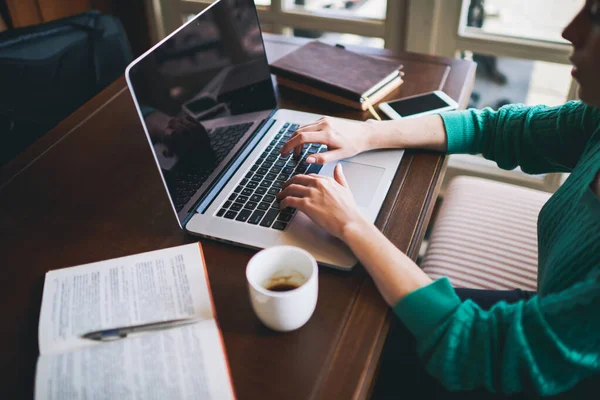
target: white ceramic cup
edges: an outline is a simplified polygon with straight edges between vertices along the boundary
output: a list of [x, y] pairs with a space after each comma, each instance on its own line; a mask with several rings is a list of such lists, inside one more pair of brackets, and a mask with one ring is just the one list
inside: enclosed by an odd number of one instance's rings
[[[318, 270], [317, 263], [313, 256], [303, 249], [291, 246], [276, 246], [261, 251], [251, 258], [246, 269], [246, 273], [250, 298], [253, 309], [260, 320], [268, 327], [274, 330], [283, 332], [295, 330], [304, 325], [312, 315], [316, 306], [318, 295]], [[273, 291], [266, 288], [277, 282], [287, 282], [300, 286], [288, 291]]]

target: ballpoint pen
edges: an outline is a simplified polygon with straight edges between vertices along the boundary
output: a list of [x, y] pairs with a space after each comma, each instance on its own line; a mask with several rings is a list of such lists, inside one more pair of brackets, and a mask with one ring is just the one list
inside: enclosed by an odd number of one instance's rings
[[100, 341], [106, 341], [115, 340], [127, 337], [128, 334], [140, 332], [162, 330], [192, 324], [202, 320], [198, 318], [184, 318], [182, 319], [169, 320], [150, 323], [100, 330], [87, 333], [81, 336], [82, 338]]

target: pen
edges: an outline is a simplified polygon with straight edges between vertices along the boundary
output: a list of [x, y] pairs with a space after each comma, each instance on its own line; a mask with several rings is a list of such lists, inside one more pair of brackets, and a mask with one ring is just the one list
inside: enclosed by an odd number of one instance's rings
[[201, 319], [195, 318], [185, 318], [183, 319], [177, 319], [144, 324], [100, 330], [87, 333], [81, 336], [83, 338], [92, 340], [103, 341], [115, 340], [127, 337], [127, 334], [147, 331], [151, 331], [167, 329], [192, 324], [201, 321]]

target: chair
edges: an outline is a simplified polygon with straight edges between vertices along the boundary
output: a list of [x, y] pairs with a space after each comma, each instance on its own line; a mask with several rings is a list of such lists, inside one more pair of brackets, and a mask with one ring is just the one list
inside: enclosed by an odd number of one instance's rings
[[446, 275], [454, 287], [464, 287], [480, 289], [503, 290], [521, 289], [535, 291], [537, 287], [537, 220], [539, 212], [551, 194], [544, 192], [489, 180], [464, 176], [451, 180], [432, 228], [429, 244], [421, 264], [424, 271], [434, 280]]
[[54, 126], [123, 74], [124, 70], [133, 57], [125, 31], [117, 18], [94, 11], [89, 11], [77, 15], [41, 24], [7, 30], [0, 33], [0, 145], [0, 166], [25, 149]]

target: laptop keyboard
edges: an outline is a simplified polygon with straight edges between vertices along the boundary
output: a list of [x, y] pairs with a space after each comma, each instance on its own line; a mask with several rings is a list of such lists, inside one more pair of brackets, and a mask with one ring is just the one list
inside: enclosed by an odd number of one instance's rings
[[[212, 150], [214, 151], [216, 160], [214, 165], [219, 165], [236, 144], [254, 123], [250, 122], [241, 124], [227, 126], [216, 128], [208, 132]], [[210, 171], [195, 172], [187, 171], [184, 173], [178, 174], [173, 178], [175, 191], [174, 189], [173, 198], [177, 212], [179, 212], [192, 197], [208, 177]]]
[[223, 204], [216, 215], [228, 219], [272, 229], [285, 230], [295, 215], [296, 209], [292, 208], [280, 209], [279, 204], [275, 197], [280, 191], [284, 183], [292, 176], [302, 174], [318, 173], [321, 169], [321, 165], [306, 163], [305, 159], [308, 155], [326, 151], [327, 147], [320, 144], [310, 144], [305, 146], [300, 158], [296, 159], [292, 156], [282, 157], [279, 151], [300, 125], [285, 123], [283, 127], [273, 139]]

